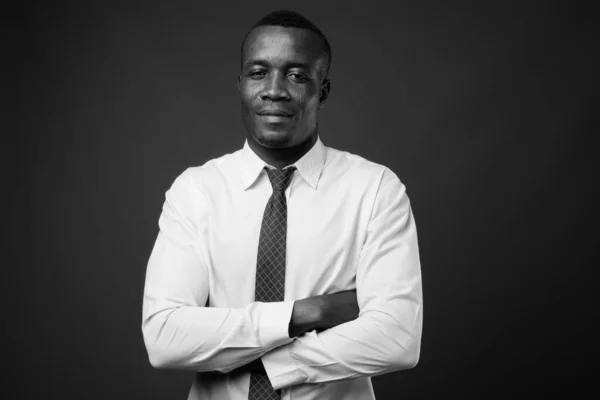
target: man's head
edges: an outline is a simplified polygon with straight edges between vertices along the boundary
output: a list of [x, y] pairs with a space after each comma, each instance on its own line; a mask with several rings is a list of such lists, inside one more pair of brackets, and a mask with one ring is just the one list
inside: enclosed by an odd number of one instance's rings
[[258, 21], [249, 31], [243, 41], [241, 54], [242, 64], [238, 84], [241, 97], [242, 117], [250, 138], [262, 146], [270, 148], [286, 148], [298, 145], [311, 138], [316, 137], [318, 124], [318, 112], [327, 99], [330, 89], [330, 84], [327, 78], [331, 61], [331, 50], [328, 41], [318, 28], [300, 14], [289, 11], [277, 11], [267, 15]]

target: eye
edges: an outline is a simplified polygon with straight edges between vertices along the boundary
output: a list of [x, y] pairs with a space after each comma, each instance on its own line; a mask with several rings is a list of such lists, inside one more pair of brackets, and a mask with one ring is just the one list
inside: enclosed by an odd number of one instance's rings
[[307, 76], [300, 73], [292, 73], [288, 75], [295, 81], [301, 83], [308, 81], [308, 77]]
[[248, 75], [249, 77], [255, 79], [259, 79], [265, 76], [266, 75], [266, 71], [264, 70], [253, 70], [248, 73]]

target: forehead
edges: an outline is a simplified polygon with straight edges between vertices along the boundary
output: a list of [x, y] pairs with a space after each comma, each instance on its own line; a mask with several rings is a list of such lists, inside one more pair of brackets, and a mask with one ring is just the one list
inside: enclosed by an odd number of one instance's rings
[[251, 30], [244, 44], [242, 58], [243, 63], [259, 60], [275, 62], [280, 61], [291, 61], [311, 64], [315, 63], [321, 59], [323, 55], [323, 46], [321, 38], [314, 32], [306, 29], [291, 27], [269, 26], [261, 26]]

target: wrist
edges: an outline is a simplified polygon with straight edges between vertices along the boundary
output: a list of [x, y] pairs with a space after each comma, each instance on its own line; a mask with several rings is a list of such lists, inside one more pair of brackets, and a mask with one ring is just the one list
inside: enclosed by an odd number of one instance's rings
[[288, 332], [290, 337], [296, 337], [308, 331], [318, 328], [321, 322], [323, 314], [323, 302], [319, 300], [319, 296], [312, 297], [295, 301], [293, 307], [291, 320], [290, 320]]

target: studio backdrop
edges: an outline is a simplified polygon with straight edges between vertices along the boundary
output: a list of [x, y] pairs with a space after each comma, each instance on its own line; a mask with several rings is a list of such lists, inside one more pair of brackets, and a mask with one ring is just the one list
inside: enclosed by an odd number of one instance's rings
[[424, 325], [420, 361], [416, 368], [373, 378], [377, 399], [450, 399], [543, 398], [551, 393], [576, 394], [591, 373], [586, 355], [592, 320], [592, 292], [585, 287], [596, 241], [586, 230], [592, 226], [591, 214], [582, 207], [595, 193], [588, 125], [591, 120], [591, 20], [588, 11], [551, 2], [541, 5], [447, 2], [257, 2], [80, 1], [76, 2], [32, 2], [19, 5], [17, 76], [20, 161], [14, 172], [18, 189], [7, 196], [26, 211], [5, 211], [18, 260], [4, 266], [9, 272], [5, 293], [11, 298], [4, 323], [11, 381], [8, 398], [95, 399], [185, 399], [194, 373], [154, 370], [149, 363], [141, 334], [142, 293], [147, 262], [158, 231], [158, 220], [166, 191], [182, 171], [243, 147], [245, 136], [237, 89], [241, 39], [253, 23], [267, 12], [286, 7], [304, 14], [324, 31], [332, 45], [331, 94], [321, 113], [319, 132], [323, 144], [354, 153], [391, 168], [406, 186], [417, 225], [424, 290]]

